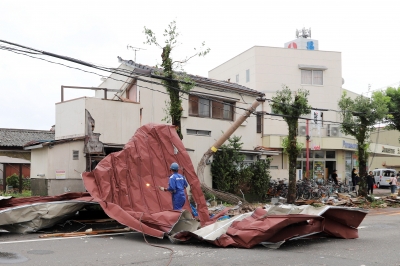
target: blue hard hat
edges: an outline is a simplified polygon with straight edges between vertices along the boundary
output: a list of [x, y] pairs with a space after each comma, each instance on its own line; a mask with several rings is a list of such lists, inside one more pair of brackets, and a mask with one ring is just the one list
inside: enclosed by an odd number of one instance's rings
[[174, 162], [174, 163], [171, 164], [170, 169], [174, 171], [178, 171], [179, 167], [179, 165], [178, 164]]

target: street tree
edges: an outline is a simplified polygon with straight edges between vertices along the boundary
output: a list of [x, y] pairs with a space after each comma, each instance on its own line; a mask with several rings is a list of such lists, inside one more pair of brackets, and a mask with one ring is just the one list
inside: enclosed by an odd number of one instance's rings
[[370, 133], [375, 129], [375, 125], [380, 121], [383, 120], [388, 113], [388, 105], [390, 98], [383, 92], [378, 91], [373, 93], [371, 98], [360, 95], [354, 99], [347, 96], [345, 91], [338, 103], [341, 113], [342, 121], [341, 130], [344, 134], [352, 136], [357, 140], [358, 148], [357, 152], [359, 164], [360, 187], [359, 191], [360, 195], [365, 196], [367, 195], [367, 189], [366, 180], [367, 170], [369, 139]]
[[202, 57], [209, 53], [210, 49], [205, 47], [205, 43], [203, 42], [200, 49], [194, 48], [195, 52], [191, 55], [179, 61], [174, 61], [172, 58], [172, 53], [178, 44], [179, 31], [177, 31], [176, 22], [172, 21], [164, 31], [163, 35], [165, 40], [162, 45], [158, 42], [155, 34], [151, 29], [144, 27], [144, 32], [146, 39], [145, 44], [154, 45], [162, 49], [161, 60], [162, 58], [161, 68], [158, 74], [162, 77], [162, 83], [169, 95], [169, 100], [166, 104], [166, 117], [163, 119], [167, 122], [171, 122], [175, 127], [180, 138], [184, 139], [181, 131], [181, 118], [183, 110], [181, 97], [183, 93], [190, 91], [195, 85], [188, 75], [184, 72], [183, 67], [189, 60], [197, 56]]
[[298, 122], [300, 116], [311, 113], [311, 107], [308, 102], [307, 98], [309, 94], [308, 90], [298, 89], [298, 91], [293, 93], [287, 86], [283, 86], [281, 91], [277, 91], [276, 96], [272, 97], [271, 109], [272, 108], [273, 113], [282, 115], [288, 126], [289, 131], [287, 144], [285, 148], [289, 158], [289, 186], [287, 200], [288, 203], [294, 203], [296, 196], [296, 162], [299, 152], [297, 140]]
[[[400, 131], [400, 85], [398, 88], [390, 87], [386, 89], [385, 93], [389, 98], [390, 96], [390, 101], [387, 106], [388, 106], [388, 110], [389, 114], [386, 118], [385, 122], [387, 122], [387, 128], [392, 130], [396, 130]], [[399, 141], [400, 143], [400, 138]]]

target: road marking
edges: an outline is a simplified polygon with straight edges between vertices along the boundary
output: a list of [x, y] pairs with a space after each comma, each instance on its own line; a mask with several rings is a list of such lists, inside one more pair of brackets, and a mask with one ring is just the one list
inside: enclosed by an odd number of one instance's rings
[[88, 238], [104, 236], [108, 236], [125, 234], [140, 233], [138, 232], [125, 232], [121, 233], [105, 234], [91, 235], [81, 236], [71, 237], [67, 237], [49, 238], [36, 239], [28, 240], [12, 241], [4, 242], [0, 242], [0, 245], [3, 244], [25, 243], [32, 242], [47, 241], [56, 240], [60, 240], [82, 238]]

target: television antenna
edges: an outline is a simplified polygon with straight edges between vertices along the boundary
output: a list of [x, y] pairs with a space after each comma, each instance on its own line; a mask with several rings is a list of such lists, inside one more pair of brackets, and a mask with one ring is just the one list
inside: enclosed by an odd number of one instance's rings
[[138, 51], [145, 50], [147, 49], [142, 48], [134, 47], [128, 44], [127, 47], [128, 51], [130, 49], [134, 51], [134, 60], [136, 63], [136, 52]]

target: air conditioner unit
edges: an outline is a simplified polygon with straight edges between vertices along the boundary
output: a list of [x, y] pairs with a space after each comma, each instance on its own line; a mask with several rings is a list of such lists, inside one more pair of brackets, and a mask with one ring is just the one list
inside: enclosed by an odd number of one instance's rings
[[338, 137], [340, 135], [340, 131], [339, 126], [329, 125], [328, 126], [327, 136], [334, 137]]
[[306, 130], [306, 126], [299, 126], [298, 129], [298, 136], [306, 136], [307, 134]]

